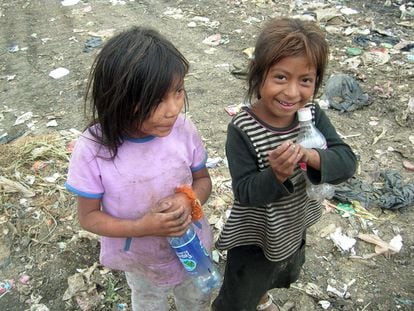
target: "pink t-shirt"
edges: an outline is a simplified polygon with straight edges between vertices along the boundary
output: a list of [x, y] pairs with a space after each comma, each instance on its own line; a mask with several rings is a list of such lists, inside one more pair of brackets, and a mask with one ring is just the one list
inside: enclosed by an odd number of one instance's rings
[[[106, 213], [115, 217], [126, 219], [138, 219], [148, 212], [161, 199], [173, 194], [176, 187], [185, 184], [192, 184], [192, 172], [205, 167], [207, 154], [200, 137], [194, 125], [188, 118], [180, 114], [171, 133], [165, 137], [148, 137], [137, 139], [128, 139], [119, 147], [117, 157], [113, 160], [108, 159], [108, 151], [96, 142], [87, 130], [83, 133], [76, 144], [70, 161], [66, 188], [77, 195], [89, 198], [101, 198], [101, 209]], [[100, 261], [105, 266], [118, 270], [143, 273], [157, 285], [174, 285], [180, 283], [187, 275], [180, 262], [165, 237], [147, 236], [134, 238], [127, 237], [121, 238], [101, 237]], [[206, 218], [201, 220], [202, 230], [196, 228], [197, 233], [207, 249], [212, 249], [212, 233]]]

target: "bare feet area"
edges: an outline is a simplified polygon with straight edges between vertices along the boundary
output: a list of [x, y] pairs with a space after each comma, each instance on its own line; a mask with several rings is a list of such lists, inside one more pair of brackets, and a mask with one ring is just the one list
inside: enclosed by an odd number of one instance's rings
[[[288, 289], [270, 291], [281, 310], [414, 310], [414, 210], [414, 40], [414, 3], [407, 1], [309, 1], [225, 0], [221, 1], [57, 0], [0, 0], [0, 311], [130, 310], [130, 294], [123, 274], [100, 266], [98, 262], [99, 240], [79, 227], [76, 216], [75, 198], [65, 190], [64, 185], [71, 149], [78, 135], [86, 126], [83, 107], [83, 97], [90, 66], [103, 43], [114, 34], [133, 25], [144, 25], [156, 28], [176, 45], [190, 62], [191, 68], [185, 82], [190, 104], [188, 114], [200, 130], [209, 153], [209, 163], [215, 190], [204, 208], [216, 236], [221, 228], [232, 202], [231, 184], [224, 153], [227, 126], [232, 111], [240, 108], [246, 89], [245, 72], [256, 36], [264, 23], [273, 17], [288, 16], [316, 19], [326, 33], [331, 48], [330, 65], [318, 98], [337, 129], [358, 155], [359, 165], [354, 181], [337, 190], [340, 195], [326, 202], [322, 219], [308, 231], [307, 258], [299, 280]], [[213, 255], [222, 271], [226, 254], [214, 250]], [[172, 299], [170, 310], [176, 310]]]

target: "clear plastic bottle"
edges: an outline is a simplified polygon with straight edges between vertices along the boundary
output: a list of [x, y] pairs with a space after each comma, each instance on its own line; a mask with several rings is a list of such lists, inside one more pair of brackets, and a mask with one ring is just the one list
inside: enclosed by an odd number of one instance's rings
[[[299, 109], [298, 116], [300, 127], [299, 133], [296, 142], [302, 146], [306, 148], [311, 148], [326, 149], [327, 145], [326, 140], [322, 133], [316, 128], [312, 121], [312, 115], [310, 107], [306, 107]], [[307, 192], [308, 196], [312, 199], [318, 200], [322, 200], [326, 198], [332, 198], [334, 194], [334, 187], [331, 185], [326, 183], [317, 185], [312, 184], [307, 178]], [[306, 171], [307, 169], [305, 162], [300, 164], [302, 170]]]
[[175, 251], [185, 269], [191, 276], [195, 284], [202, 292], [207, 293], [211, 292], [213, 289], [218, 287], [221, 283], [221, 275], [215, 266], [209, 254], [202, 244], [197, 235], [192, 224], [191, 224], [184, 235], [177, 237], [172, 237], [168, 238], [170, 244]]

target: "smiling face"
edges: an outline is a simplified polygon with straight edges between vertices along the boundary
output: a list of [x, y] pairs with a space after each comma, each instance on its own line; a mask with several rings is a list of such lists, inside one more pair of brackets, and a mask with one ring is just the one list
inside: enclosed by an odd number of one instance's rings
[[186, 97], [184, 88], [182, 84], [167, 92], [158, 105], [149, 118], [145, 120], [140, 128], [132, 137], [139, 138], [149, 136], [164, 137], [170, 134], [179, 114], [184, 106]]
[[304, 56], [297, 56], [293, 57], [286, 57], [271, 66], [259, 90], [260, 98], [252, 107], [254, 113], [265, 122], [272, 126], [281, 128], [289, 126], [293, 121], [295, 117], [295, 113], [307, 103], [308, 103], [314, 93], [316, 78], [316, 68], [309, 63], [308, 59]]

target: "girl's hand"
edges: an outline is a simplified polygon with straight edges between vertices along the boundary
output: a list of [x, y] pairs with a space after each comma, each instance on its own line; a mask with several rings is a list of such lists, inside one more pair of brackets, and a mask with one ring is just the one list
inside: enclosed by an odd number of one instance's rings
[[146, 215], [142, 218], [142, 223], [147, 225], [150, 229], [149, 235], [166, 236], [180, 236], [186, 231], [191, 222], [191, 203], [185, 195], [179, 193], [170, 196], [161, 200], [156, 206], [152, 208], [151, 212]]
[[299, 163], [306, 163], [306, 165], [315, 169], [320, 170], [320, 156], [318, 152], [314, 149], [310, 148], [305, 148], [299, 145], [298, 145], [301, 149], [300, 153], [302, 154], [301, 158], [299, 159]]
[[296, 145], [301, 149], [301, 153], [303, 154], [301, 158], [299, 159], [299, 163], [305, 163], [307, 164], [309, 160], [310, 156], [311, 153], [313, 149], [309, 149], [301, 146], [300, 145]]
[[186, 208], [182, 206], [171, 211], [172, 207], [166, 204], [162, 207], [165, 208], [163, 211], [151, 211], [137, 221], [141, 226], [145, 227], [145, 235], [164, 236], [179, 236], [185, 233], [192, 220], [190, 214], [186, 212]]
[[303, 150], [300, 145], [287, 141], [277, 147], [276, 149], [269, 152], [269, 163], [278, 181], [282, 183], [286, 181], [293, 173], [297, 164], [304, 156]]

